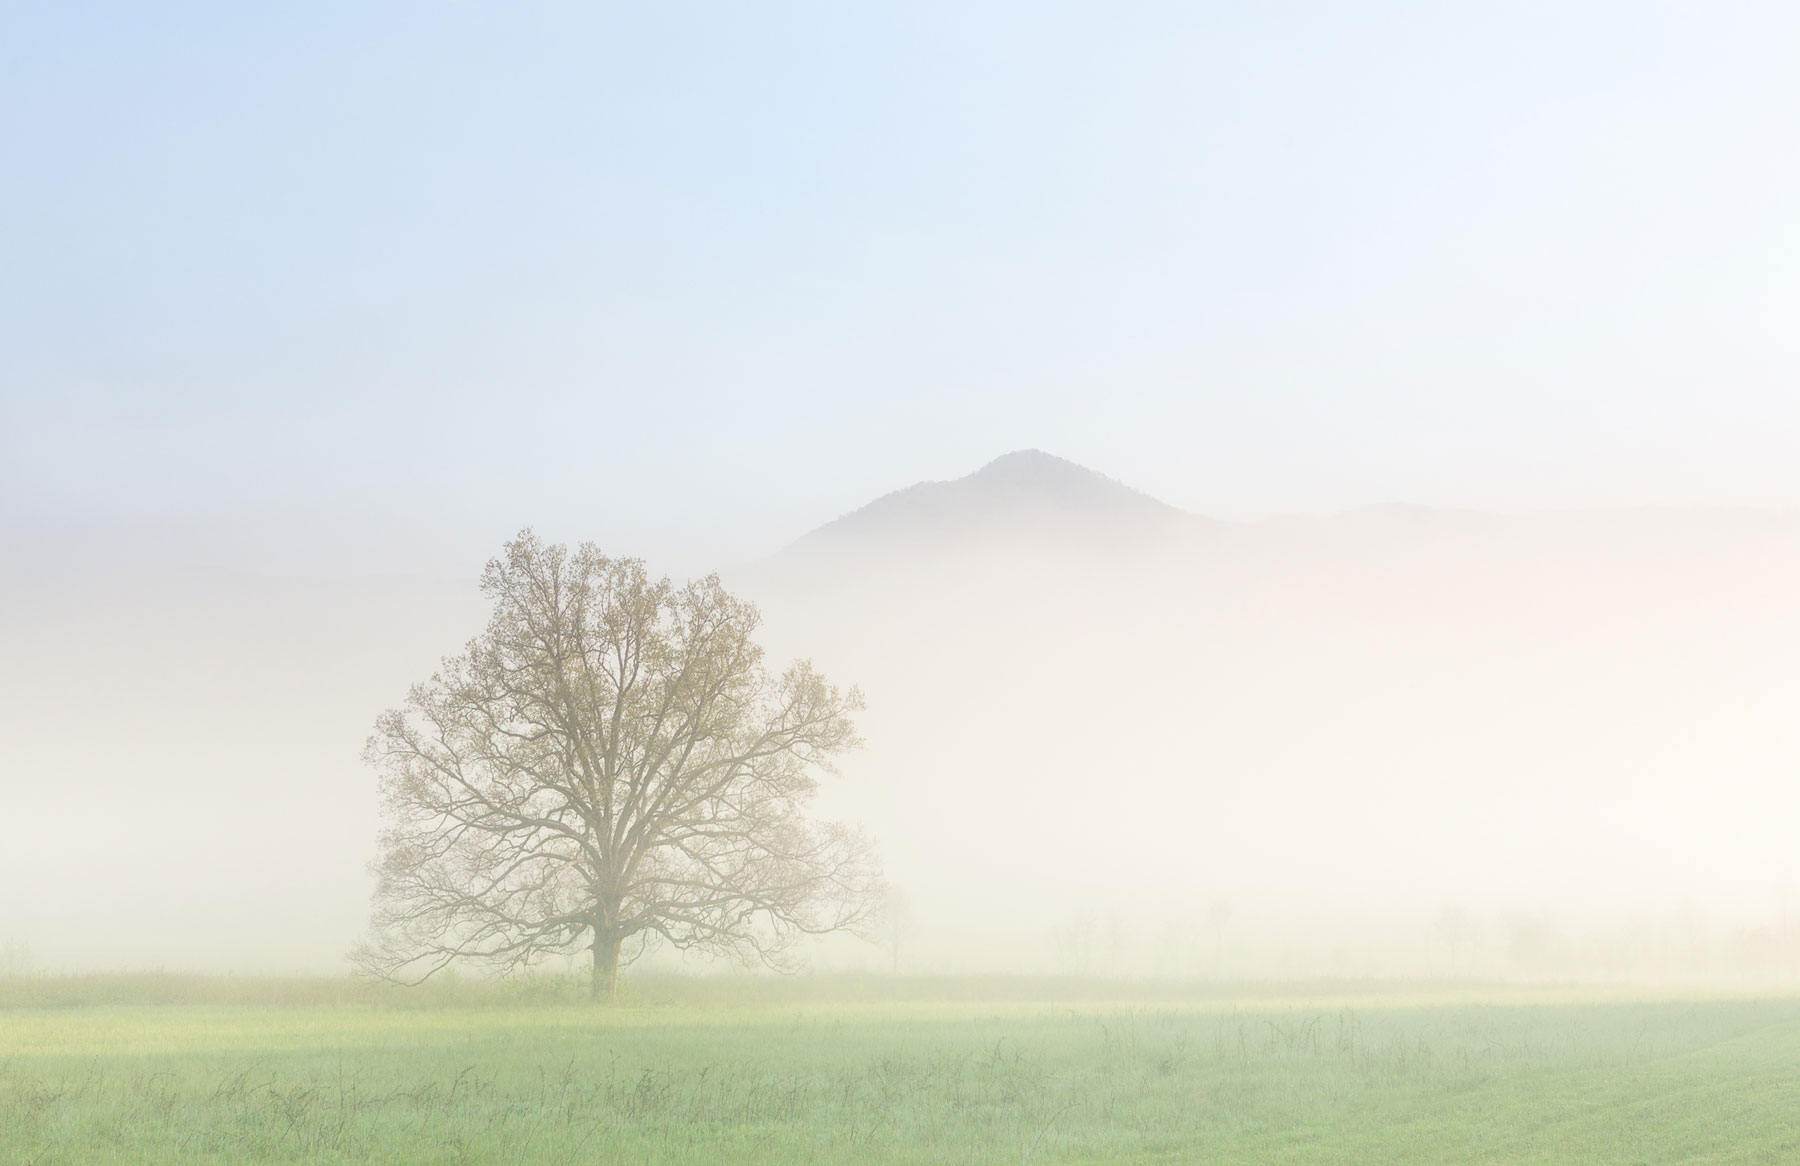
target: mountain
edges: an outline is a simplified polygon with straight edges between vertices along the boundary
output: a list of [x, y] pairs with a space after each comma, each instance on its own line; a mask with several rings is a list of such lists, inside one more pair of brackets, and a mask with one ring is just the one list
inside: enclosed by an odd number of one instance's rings
[[900, 489], [817, 529], [730, 583], [760, 604], [770, 659], [807, 658], [868, 697], [850, 781], [827, 785], [835, 812], [879, 837], [889, 873], [932, 932], [917, 950], [1013, 968], [1071, 920], [1117, 916], [1146, 935], [1180, 924], [1215, 899], [1230, 902], [1244, 945], [1370, 951], [1363, 971], [1410, 944], [1445, 902], [1481, 903], [1497, 917], [1566, 910], [1558, 925], [1601, 929], [1688, 900], [1732, 918], [1761, 880], [1795, 871], [1785, 827], [1800, 810], [1800, 744], [1790, 712], [1800, 698], [1800, 518], [1791, 513], [1662, 508], [1507, 515], [1393, 503], [1322, 516], [1225, 523], [1191, 514], [1066, 460], [1030, 449], [1005, 456], [964, 477]]
[[[1573, 513], [1522, 521], [1498, 514], [1400, 503], [1361, 506], [1326, 516], [1279, 516], [1248, 522], [1217, 520], [1180, 509], [1102, 473], [1036, 448], [1006, 453], [964, 477], [943, 481], [925, 481], [888, 493], [801, 536], [763, 563], [769, 567], [804, 565], [808, 570], [827, 560], [845, 565], [888, 556], [912, 560], [956, 552], [1149, 554], [1185, 560], [1212, 559], [1222, 550], [1250, 551], [1302, 547], [1318, 551], [1361, 552], [1495, 536], [1518, 526], [1566, 528], [1582, 517]], [[1597, 527], [1622, 525], [1601, 514]]]
[[921, 482], [883, 496], [808, 533], [784, 550], [783, 554], [859, 549], [918, 549], [921, 544], [1033, 540], [1047, 535], [1069, 539], [1113, 541], [1190, 533], [1216, 525], [1097, 472], [1039, 449], [1010, 452], [958, 480]]

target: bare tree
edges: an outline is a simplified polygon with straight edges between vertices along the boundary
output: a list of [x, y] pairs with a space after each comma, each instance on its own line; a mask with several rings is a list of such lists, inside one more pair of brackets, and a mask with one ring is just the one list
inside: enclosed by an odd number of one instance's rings
[[31, 949], [25, 944], [15, 941], [0, 942], [0, 976], [25, 976], [33, 971], [33, 957]]
[[1429, 929], [1434, 938], [1445, 945], [1449, 954], [1451, 976], [1456, 975], [1460, 969], [1459, 954], [1465, 950], [1472, 949], [1479, 939], [1480, 931], [1475, 919], [1464, 909], [1453, 904], [1445, 904], [1431, 924]]
[[681, 587], [647, 577], [643, 562], [544, 544], [527, 529], [487, 566], [481, 586], [495, 606], [487, 630], [379, 720], [365, 757], [379, 772], [387, 823], [380, 840], [372, 939], [355, 954], [364, 971], [413, 984], [460, 960], [511, 970], [550, 954], [592, 950], [594, 994], [616, 998], [618, 969], [657, 937], [678, 949], [711, 951], [775, 964], [802, 934], [860, 928], [879, 905], [879, 876], [868, 843], [852, 829], [807, 821], [802, 812], [837, 754], [857, 744], [850, 716], [863, 706], [857, 691], [839, 692], [803, 661], [772, 677], [752, 636], [760, 622], [756, 607], [725, 592], [716, 575]]
[[889, 949], [892, 973], [898, 975], [903, 947], [911, 937], [915, 921], [908, 899], [899, 889], [889, 886], [886, 891], [883, 907], [887, 945]]
[[1213, 959], [1215, 975], [1220, 974], [1223, 968], [1223, 945], [1226, 927], [1231, 917], [1230, 906], [1222, 900], [1215, 900], [1208, 906], [1206, 926], [1213, 939]]

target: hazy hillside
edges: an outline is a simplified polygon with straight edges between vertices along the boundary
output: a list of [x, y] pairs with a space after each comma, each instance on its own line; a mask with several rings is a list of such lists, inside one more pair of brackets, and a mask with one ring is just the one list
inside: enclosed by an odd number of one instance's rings
[[803, 536], [782, 553], [787, 558], [826, 557], [864, 551], [924, 550], [949, 543], [1013, 545], [1043, 538], [1114, 545], [1137, 539], [1180, 538], [1213, 525], [1097, 472], [1039, 450], [1023, 450], [1004, 455], [964, 477], [952, 481], [922, 482], [890, 493]]
[[[1183, 514], [1083, 468], [1037, 453], [1011, 455], [964, 479], [906, 489], [825, 527], [736, 577], [766, 605], [772, 641], [865, 686], [869, 743], [841, 797], [879, 833], [918, 915], [956, 933], [944, 950], [1004, 963], [1024, 949], [1050, 960], [1070, 931], [1114, 921], [1141, 963], [1158, 933], [1197, 933], [1213, 902], [1228, 904], [1244, 944], [1302, 962], [1327, 952], [1367, 970], [1430, 955], [1426, 923], [1448, 903], [1492, 921], [1533, 919], [1566, 936], [1667, 934], [1675, 916], [1708, 918], [1722, 932], [1767, 921], [1796, 870], [1781, 825], [1796, 810], [1800, 744], [1786, 711], [1799, 697], [1800, 524], [1790, 512], [1646, 510], [1503, 516], [1402, 506], [1372, 506], [1325, 518], [1226, 524]], [[999, 930], [1008, 936], [980, 957], [961, 947]]]

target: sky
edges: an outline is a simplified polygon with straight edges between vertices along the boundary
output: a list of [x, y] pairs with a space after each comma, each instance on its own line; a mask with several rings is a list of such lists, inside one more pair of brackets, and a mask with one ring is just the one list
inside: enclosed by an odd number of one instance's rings
[[694, 569], [763, 554], [883, 491], [965, 473], [1006, 450], [1042, 446], [1198, 512], [1236, 518], [1397, 500], [1503, 509], [1661, 502], [1800, 504], [1800, 296], [1799, 7], [1774, 0], [1560, 0], [1554, 3], [911, 3], [901, 4], [13, 4], [0, 23], [0, 519], [32, 553], [131, 538], [247, 569], [293, 572], [469, 571], [522, 524]]

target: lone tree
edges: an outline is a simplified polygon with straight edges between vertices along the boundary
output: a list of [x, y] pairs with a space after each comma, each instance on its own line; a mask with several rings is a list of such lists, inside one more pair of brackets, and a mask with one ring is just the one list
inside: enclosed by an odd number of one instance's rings
[[414, 984], [459, 960], [511, 971], [546, 955], [592, 950], [592, 995], [616, 998], [618, 969], [656, 937], [679, 949], [712, 951], [776, 965], [782, 952], [803, 934], [859, 928], [879, 904], [880, 878], [866, 840], [842, 826], [808, 822], [801, 813], [837, 754], [857, 744], [850, 715], [863, 707], [857, 691], [839, 692], [803, 661], [772, 677], [752, 636], [760, 622], [756, 607], [727, 593], [715, 575], [682, 587], [648, 577], [641, 560], [607, 558], [595, 548], [546, 545], [526, 529], [487, 565], [481, 586], [495, 606], [487, 630], [379, 719], [364, 756], [378, 769], [387, 822], [380, 839], [372, 939], [355, 953], [365, 972]]

